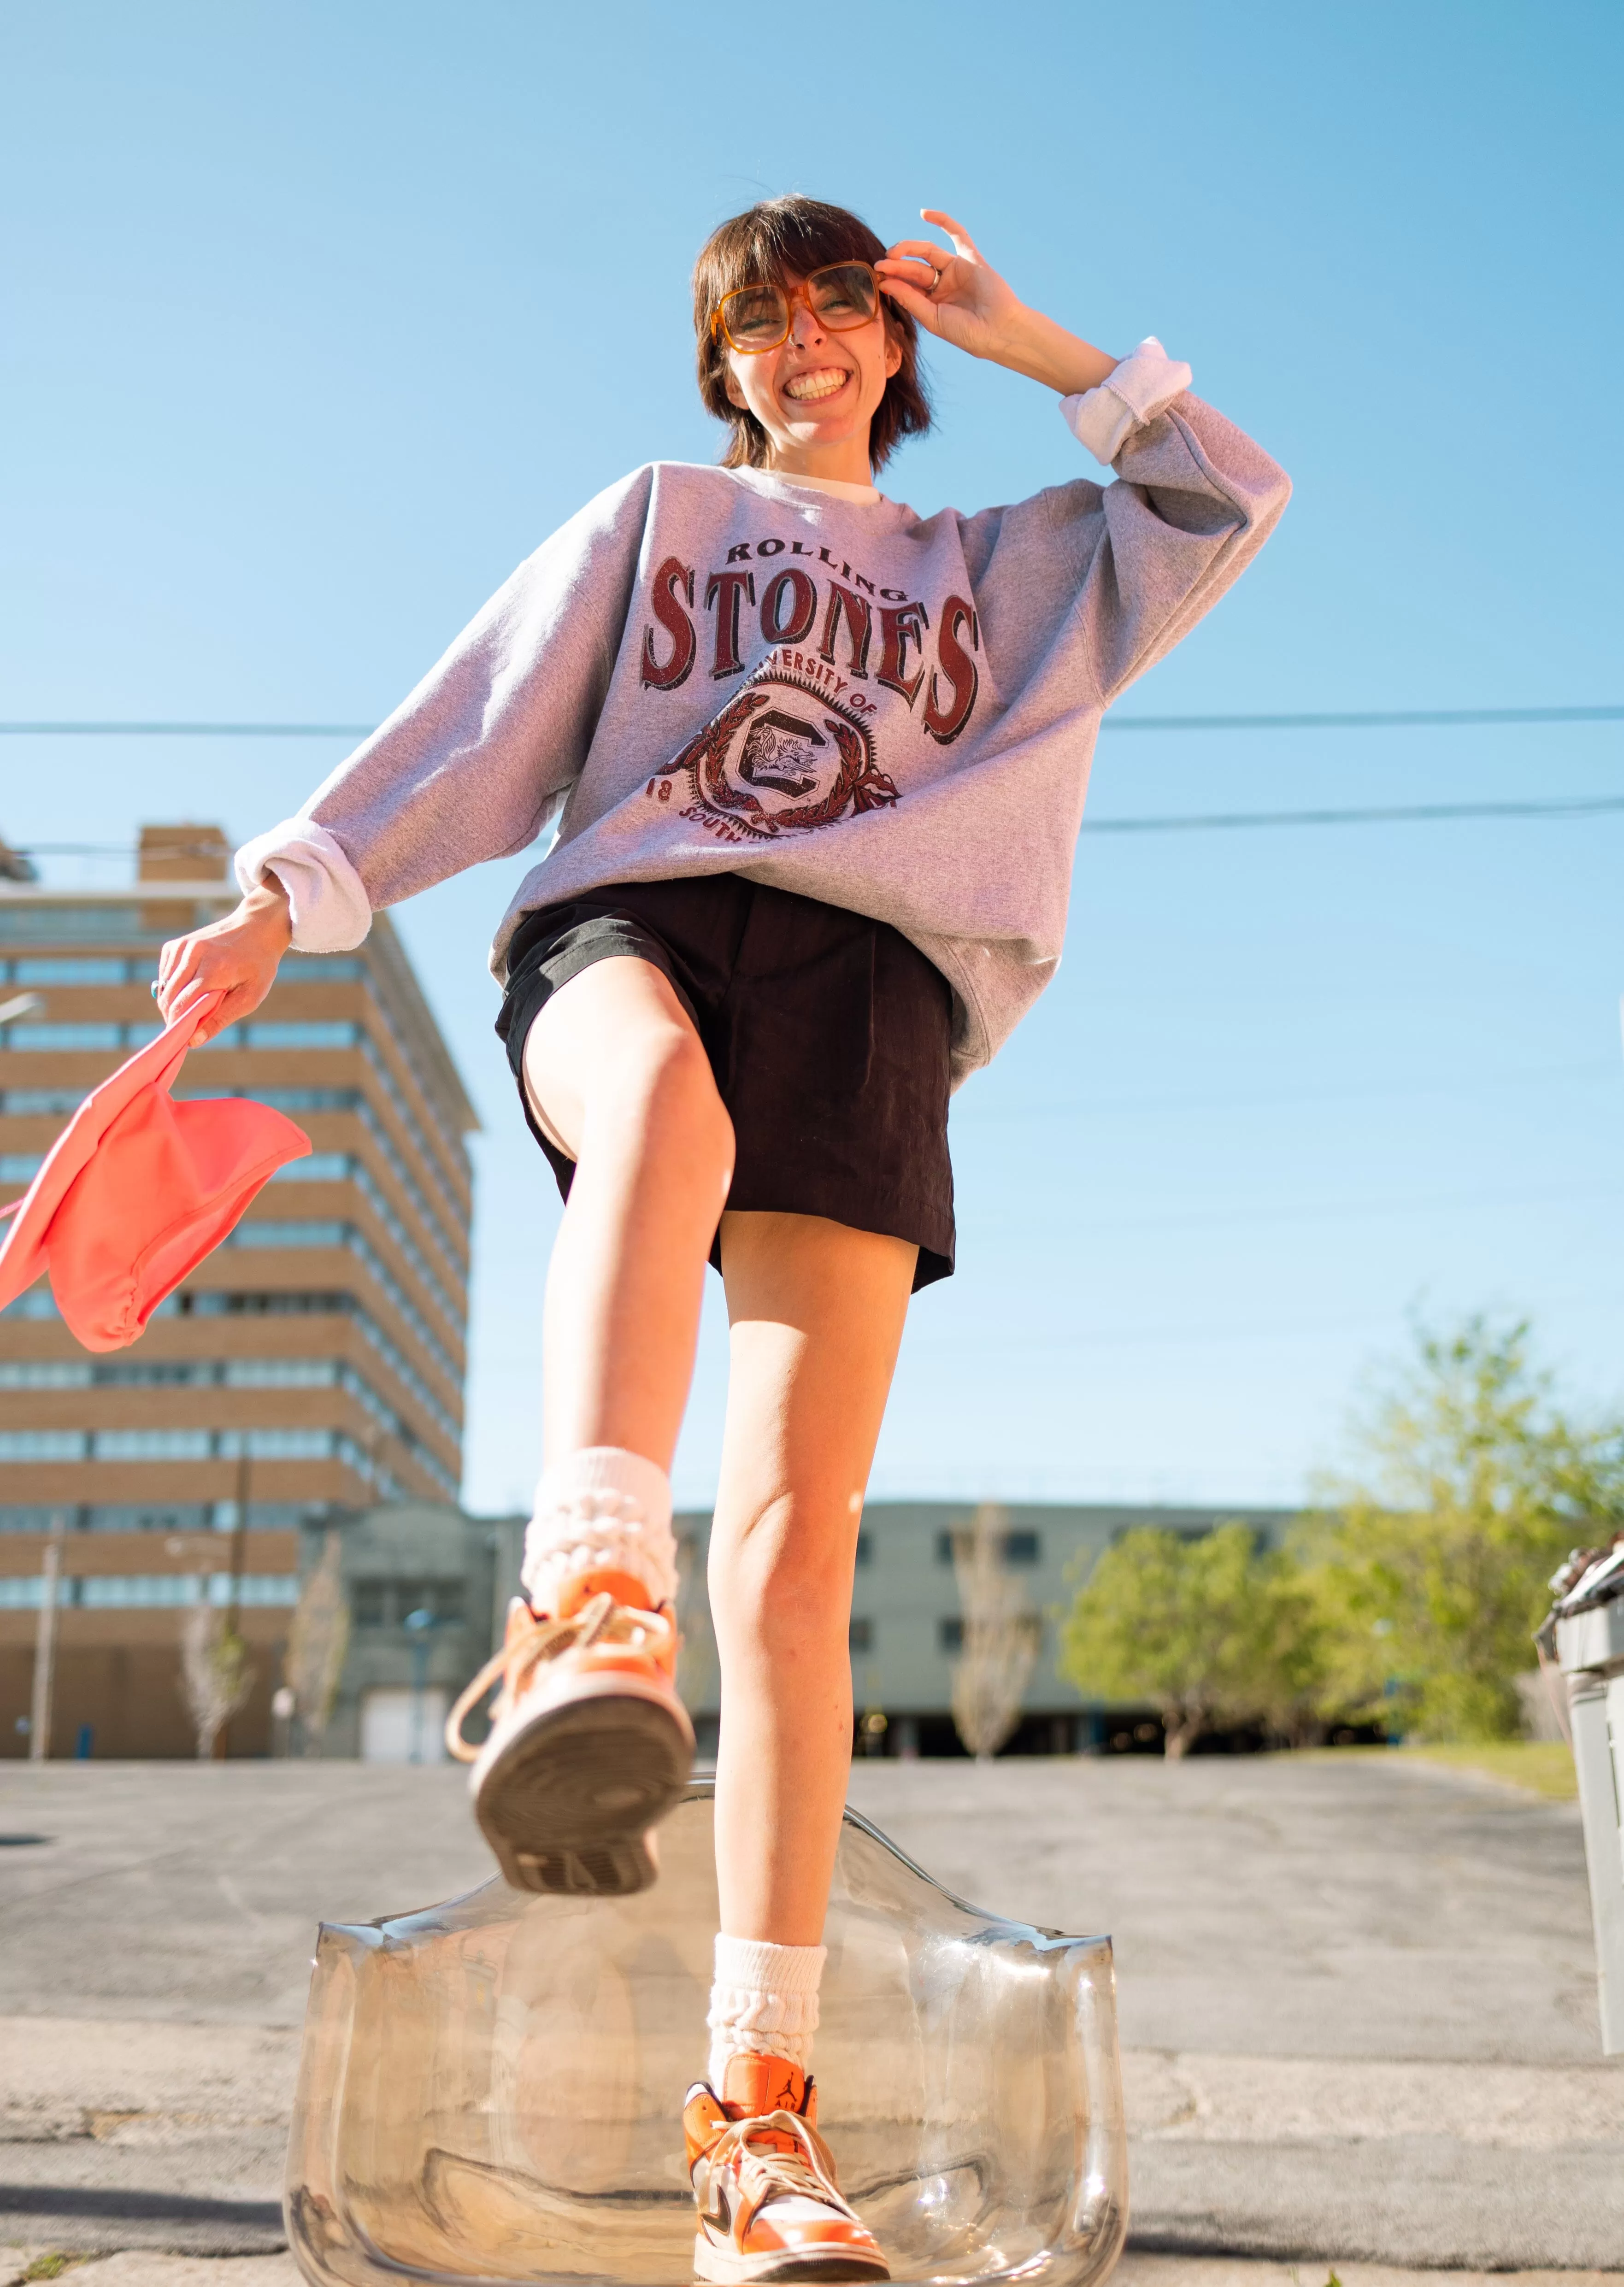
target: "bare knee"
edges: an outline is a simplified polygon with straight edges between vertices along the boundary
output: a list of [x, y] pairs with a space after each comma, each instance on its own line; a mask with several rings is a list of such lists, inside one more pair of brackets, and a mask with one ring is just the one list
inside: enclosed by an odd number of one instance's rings
[[855, 1523], [844, 1515], [825, 1516], [810, 1504], [797, 1504], [786, 1496], [767, 1505], [751, 1519], [725, 1530], [713, 1539], [710, 1563], [711, 1599], [717, 1623], [741, 1647], [749, 1643], [780, 1659], [833, 1640], [844, 1645], [847, 1632], [855, 1550]]
[[669, 1155], [672, 1166], [720, 1175], [725, 1183], [733, 1164], [734, 1141], [732, 1122], [723, 1104], [703, 1045], [690, 1026], [672, 1024], [648, 1026], [607, 1047], [587, 1103], [588, 1135], [596, 1124], [628, 1142]]

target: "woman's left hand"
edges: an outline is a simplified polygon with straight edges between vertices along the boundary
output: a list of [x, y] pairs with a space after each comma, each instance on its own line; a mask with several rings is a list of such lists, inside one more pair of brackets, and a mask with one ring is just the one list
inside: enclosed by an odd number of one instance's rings
[[885, 292], [923, 328], [972, 355], [1001, 361], [1025, 308], [1005, 280], [986, 261], [963, 226], [941, 210], [923, 210], [922, 219], [940, 228], [952, 242], [953, 253], [924, 239], [897, 241], [874, 267]]
[[953, 253], [927, 240], [906, 240], [896, 242], [874, 269], [883, 291], [923, 328], [968, 352], [1023, 374], [1065, 396], [1087, 392], [1109, 377], [1115, 360], [1023, 303], [1003, 278], [985, 259], [961, 225], [940, 210], [923, 210], [923, 219], [941, 227], [952, 242]]

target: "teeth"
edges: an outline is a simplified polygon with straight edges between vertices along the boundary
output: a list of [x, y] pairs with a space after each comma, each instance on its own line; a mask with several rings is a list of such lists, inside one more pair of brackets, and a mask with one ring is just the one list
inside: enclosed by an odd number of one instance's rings
[[819, 371], [796, 376], [787, 386], [785, 393], [799, 402], [820, 399], [834, 393], [843, 386], [847, 376], [844, 372], [836, 369], [823, 369]]

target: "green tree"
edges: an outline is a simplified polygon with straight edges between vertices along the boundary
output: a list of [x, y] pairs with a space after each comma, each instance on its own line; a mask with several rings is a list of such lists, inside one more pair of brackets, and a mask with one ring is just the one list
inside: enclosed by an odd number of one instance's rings
[[1355, 1425], [1356, 1463], [1346, 1480], [1327, 1485], [1292, 1548], [1317, 1610], [1325, 1663], [1323, 1705], [1398, 1721], [1420, 1737], [1472, 1739], [1514, 1736], [1519, 1713], [1514, 1678], [1532, 1665], [1530, 1637], [1549, 1603], [1548, 1578], [1573, 1541], [1604, 1539], [1624, 1516], [1624, 1431], [1616, 1420], [1578, 1425], [1557, 1405], [1550, 1376], [1533, 1365], [1525, 1324], [1494, 1325], [1479, 1314], [1446, 1334], [1417, 1328], [1416, 1355]]
[[1162, 1714], [1168, 1756], [1180, 1758], [1203, 1732], [1218, 1724], [1261, 1720], [1289, 1732], [1311, 1720], [1319, 1697], [1316, 1657], [1319, 1610], [1294, 1569], [1258, 1551], [1250, 1528], [1232, 1523], [1194, 1539], [1159, 1528], [1133, 1528], [1099, 1555], [1064, 1626], [1060, 1673], [1090, 1697], [1150, 1703]]

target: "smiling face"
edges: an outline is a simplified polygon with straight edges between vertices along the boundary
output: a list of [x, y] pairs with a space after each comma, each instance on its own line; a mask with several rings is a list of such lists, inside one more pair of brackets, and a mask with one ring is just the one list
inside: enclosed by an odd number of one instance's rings
[[[901, 364], [902, 352], [887, 326], [883, 308], [870, 321], [852, 330], [828, 331], [802, 298], [793, 299], [790, 336], [776, 350], [752, 356], [727, 348], [725, 387], [729, 401], [754, 415], [769, 440], [768, 466], [789, 475], [810, 474], [858, 483], [870, 482], [869, 426], [890, 379]], [[796, 297], [804, 281], [788, 273], [782, 281], [787, 292]]]

